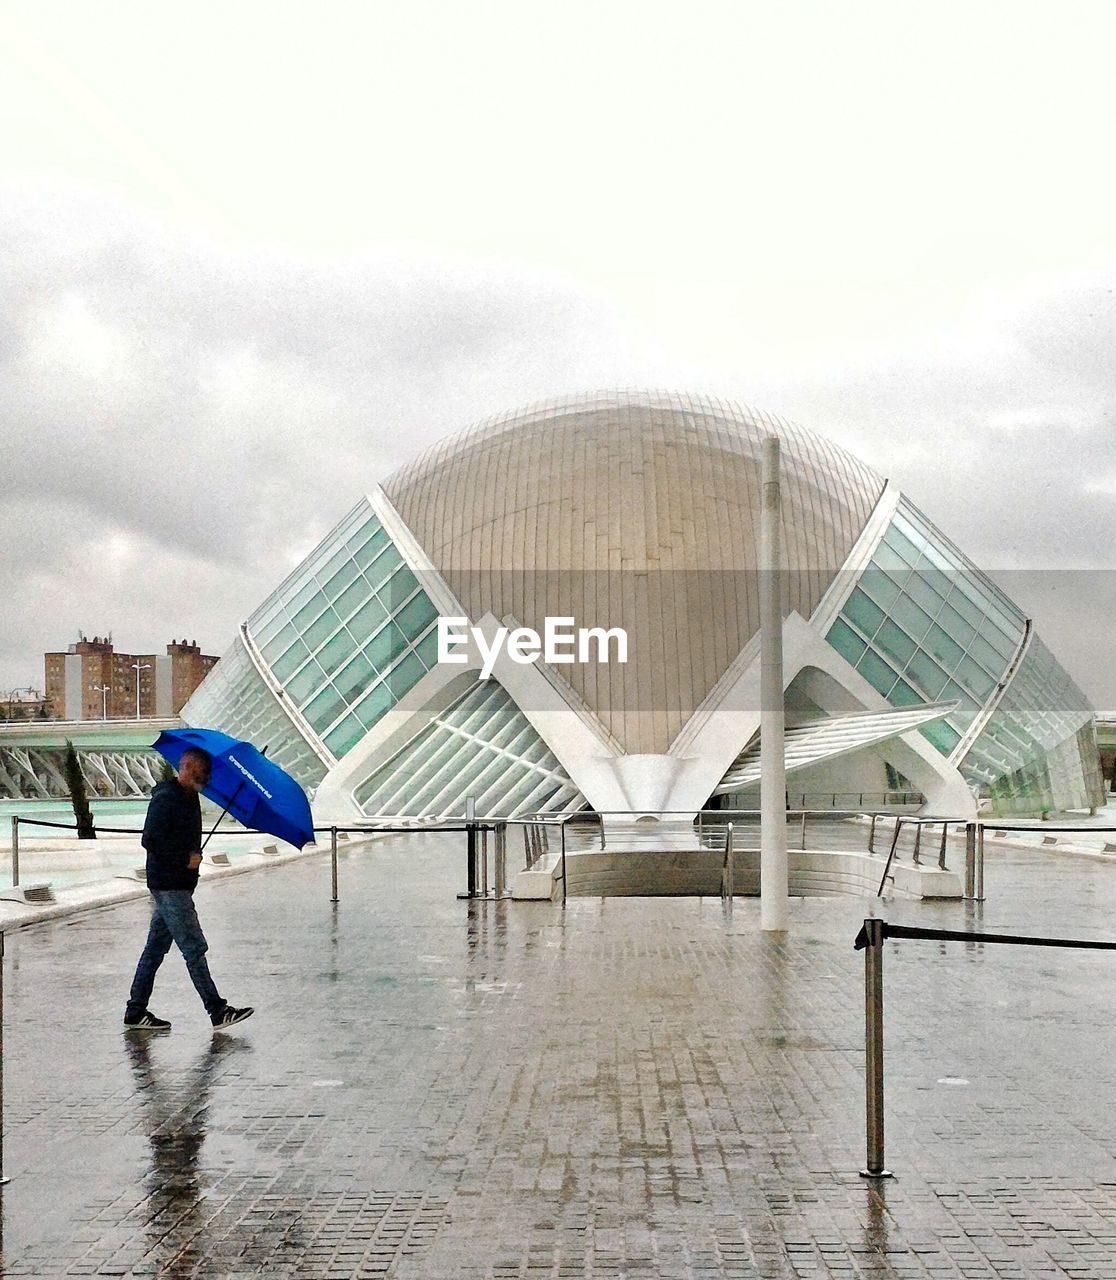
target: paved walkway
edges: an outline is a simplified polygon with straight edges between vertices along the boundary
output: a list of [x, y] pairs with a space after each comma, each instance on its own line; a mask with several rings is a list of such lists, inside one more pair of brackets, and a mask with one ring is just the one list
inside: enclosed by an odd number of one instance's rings
[[[328, 904], [328, 861], [315, 859], [203, 886], [198, 895], [218, 982], [231, 1001], [255, 1003], [259, 1013], [235, 1035], [212, 1038], [176, 955], [167, 962], [154, 1006], [176, 1029], [148, 1046], [130, 1044], [118, 1028], [127, 981], [146, 926], [144, 904], [130, 903], [8, 935], [6, 969], [6, 1170], [13, 1179], [2, 1195], [4, 1275], [31, 1275], [522, 1277], [1116, 1277], [1116, 959], [1105, 954], [900, 941], [887, 948], [889, 1163], [900, 1176], [877, 1191], [856, 1176], [863, 1158], [863, 961], [850, 944], [868, 903], [854, 899], [797, 901], [785, 942], [759, 934], [757, 903], [741, 900], [727, 920], [718, 900], [624, 899], [466, 905], [453, 897], [464, 877], [459, 838], [421, 834], [344, 854], [340, 910]], [[1116, 866], [1032, 851], [992, 851], [983, 924], [991, 929], [1100, 937], [1116, 934]], [[892, 920], [965, 927], [981, 921], [961, 904], [894, 903], [884, 910]]]

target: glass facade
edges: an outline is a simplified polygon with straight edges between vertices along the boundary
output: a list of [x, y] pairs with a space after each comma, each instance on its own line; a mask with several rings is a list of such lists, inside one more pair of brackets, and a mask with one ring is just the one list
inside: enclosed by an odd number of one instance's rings
[[912, 505], [902, 498], [888, 530], [827, 635], [829, 641], [893, 706], [958, 700], [959, 707], [943, 720], [920, 730], [944, 754], [949, 755], [1002, 681], [1025, 633], [1025, 618], [1018, 608], [970, 561], [948, 543]]
[[217, 728], [235, 737], [243, 738], [268, 749], [268, 755], [309, 789], [316, 787], [325, 775], [326, 766], [296, 727], [255, 667], [239, 635], [232, 647], [213, 668], [183, 708], [181, 714], [183, 722], [194, 727]]
[[478, 818], [555, 811], [581, 807], [585, 802], [561, 765], [500, 684], [491, 680], [476, 682], [355, 789], [356, 801], [367, 816], [430, 816], [463, 814], [467, 796], [475, 797]]
[[436, 664], [436, 608], [364, 499], [282, 585], [249, 617], [248, 631], [276, 680], [330, 753], [339, 760]]
[[1023, 660], [991, 717], [965, 757], [961, 768], [967, 778], [979, 782], [1001, 813], [1032, 812], [1037, 808], [1082, 808], [1104, 804], [1104, 788], [1096, 746], [1092, 710], [1088, 702], [1037, 635], [1032, 636]]
[[959, 705], [949, 716], [920, 730], [943, 755], [952, 755], [982, 710], [1004, 690], [991, 717], [957, 765], [962, 775], [1003, 812], [1034, 812], [1043, 808], [1076, 808], [1103, 803], [1090, 705], [1036, 635], [1031, 635], [1020, 666], [1005, 686], [1008, 670], [1028, 632], [1024, 614], [908, 501], [902, 498], [890, 525], [827, 635], [828, 642], [895, 706], [956, 700]]

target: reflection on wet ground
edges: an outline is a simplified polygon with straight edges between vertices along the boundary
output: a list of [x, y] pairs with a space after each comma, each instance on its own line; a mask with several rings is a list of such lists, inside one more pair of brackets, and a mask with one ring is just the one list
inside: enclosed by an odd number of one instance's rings
[[[230, 1035], [213, 1035], [176, 955], [162, 969], [152, 1007], [175, 1023], [171, 1033], [145, 1039], [120, 1032], [121, 1004], [146, 925], [142, 902], [9, 935], [6, 971], [6, 1164], [13, 1181], [2, 1194], [4, 1275], [527, 1277], [928, 1276], [1116, 1276], [1116, 1119], [1107, 1101], [1116, 1085], [1116, 962], [1109, 955], [905, 941], [887, 944], [888, 1162], [898, 1179], [875, 1187], [856, 1176], [863, 1160], [863, 985], [852, 939], [871, 902], [848, 899], [796, 901], [788, 937], [760, 935], [756, 903], [741, 899], [728, 914], [717, 900], [576, 899], [569, 903], [459, 903], [463, 853], [455, 839], [426, 834], [343, 855], [340, 906], [330, 907], [328, 863], [318, 859], [203, 887], [198, 898], [222, 992], [257, 1006], [257, 1016]], [[1018, 849], [989, 854], [986, 905], [885, 903], [893, 921], [1025, 933], [1111, 937], [1116, 867]]]

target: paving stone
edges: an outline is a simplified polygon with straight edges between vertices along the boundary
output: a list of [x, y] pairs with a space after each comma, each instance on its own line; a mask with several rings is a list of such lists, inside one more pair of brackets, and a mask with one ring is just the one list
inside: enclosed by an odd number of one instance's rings
[[[218, 983], [233, 1002], [253, 1002], [258, 1014], [231, 1035], [212, 1036], [177, 956], [169, 957], [152, 1004], [175, 1023], [173, 1033], [138, 1044], [120, 1034], [123, 998], [146, 926], [142, 904], [127, 904], [7, 935], [6, 971], [4, 1274], [460, 1278], [736, 1277], [1116, 1277], [1116, 1027], [1106, 1015], [1116, 996], [1116, 962], [1100, 953], [895, 941], [886, 946], [888, 1159], [898, 1179], [875, 1185], [856, 1176], [863, 1159], [863, 963], [850, 944], [871, 900], [796, 900], [785, 939], [759, 933], [757, 903], [683, 899], [570, 900], [570, 904], [458, 902], [464, 870], [460, 839], [420, 834], [342, 853], [340, 907], [330, 909], [328, 863], [315, 859], [202, 886], [197, 896]], [[998, 849], [988, 857], [988, 904], [883, 903], [882, 914], [902, 923], [1103, 938], [1116, 912], [1116, 869], [1090, 860]]]

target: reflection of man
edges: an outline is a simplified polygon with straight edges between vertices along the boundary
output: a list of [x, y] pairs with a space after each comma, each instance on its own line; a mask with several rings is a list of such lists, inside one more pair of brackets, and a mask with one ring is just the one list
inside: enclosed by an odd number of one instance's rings
[[[164, 1082], [152, 1063], [148, 1037], [125, 1037], [126, 1048], [141, 1104], [140, 1121], [151, 1143], [151, 1164], [148, 1175], [153, 1192], [174, 1197], [167, 1206], [175, 1215], [170, 1236], [165, 1235], [167, 1223], [157, 1217], [150, 1226], [158, 1230], [160, 1245], [165, 1249], [196, 1232], [195, 1213], [199, 1202], [199, 1160], [207, 1131], [210, 1081], [221, 1056], [237, 1049], [251, 1051], [247, 1042], [221, 1037], [212, 1041], [190, 1070], [184, 1091], [180, 1071], [173, 1071], [172, 1084]], [[194, 1197], [183, 1217], [183, 1196]]]
[[205, 958], [208, 946], [194, 907], [193, 894], [198, 882], [202, 825], [199, 793], [209, 782], [211, 770], [210, 754], [198, 748], [188, 748], [181, 757], [177, 777], [159, 783], [153, 790], [141, 841], [147, 852], [147, 884], [153, 904], [148, 938], [136, 970], [124, 1018], [125, 1028], [146, 1031], [169, 1030], [171, 1023], [150, 1013], [148, 1005], [158, 970], [173, 941], [178, 946], [214, 1028], [223, 1029], [250, 1017], [254, 1009], [231, 1007], [218, 993]]

